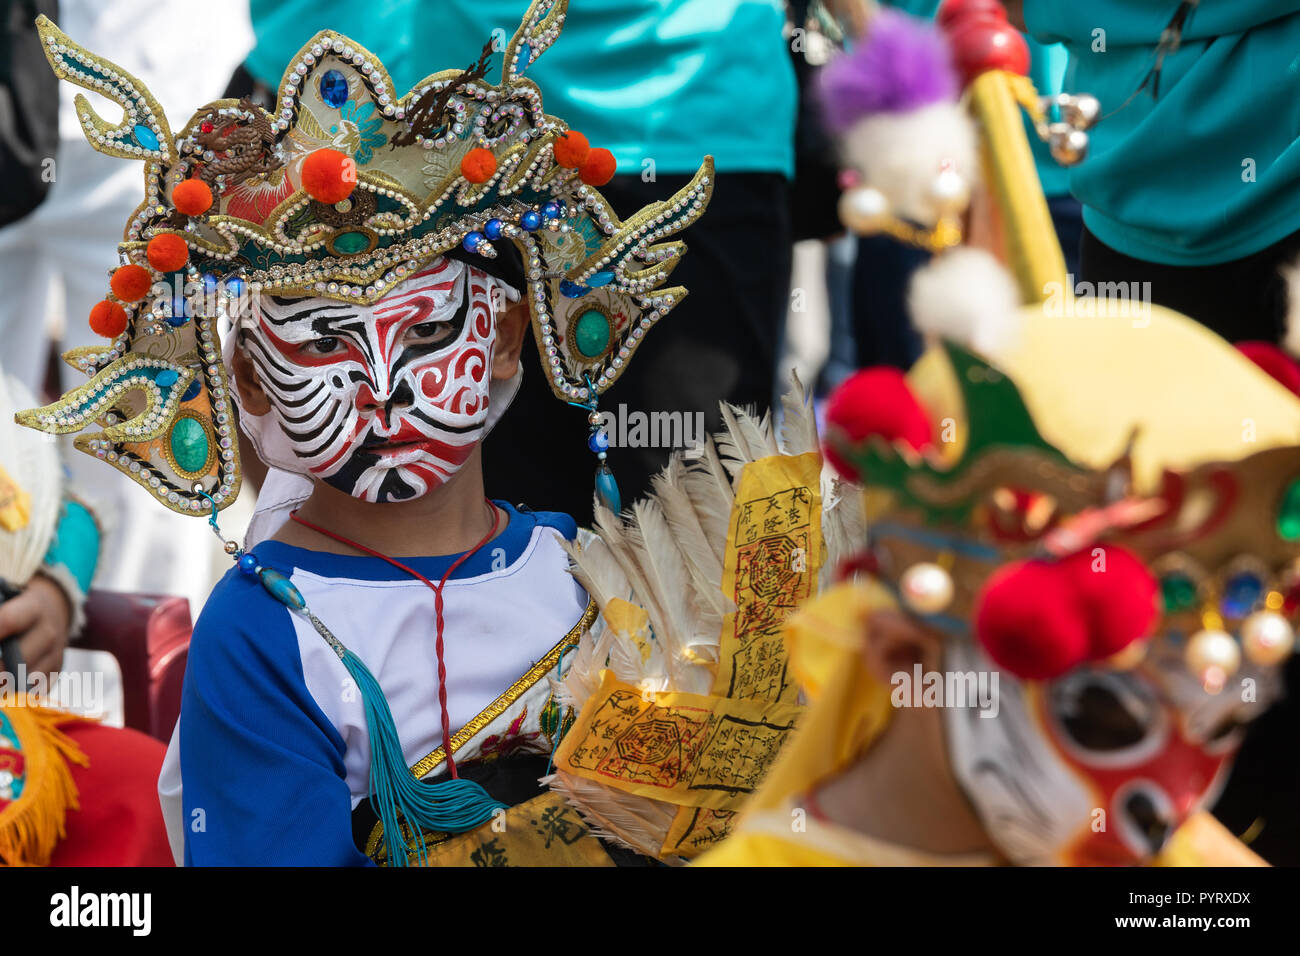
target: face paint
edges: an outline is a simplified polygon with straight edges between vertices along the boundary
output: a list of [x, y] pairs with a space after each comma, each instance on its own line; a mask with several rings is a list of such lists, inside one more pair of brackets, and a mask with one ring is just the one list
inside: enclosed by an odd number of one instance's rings
[[[1176, 648], [1155, 640], [1148, 661], [1132, 672], [1084, 667], [1048, 683], [1023, 682], [1001, 673], [998, 717], [983, 720], [974, 709], [950, 708], [946, 713], [950, 759], [956, 775], [994, 842], [1012, 861], [1022, 865], [1135, 865], [1151, 859], [1187, 817], [1212, 801], [1224, 781], [1244, 723], [1266, 710], [1278, 691], [1276, 667], [1247, 673], [1257, 690], [1257, 701], [1245, 705], [1238, 694], [1209, 695], [1190, 675]], [[965, 639], [949, 641], [950, 668], [964, 670], [995, 666]]]
[[495, 328], [492, 279], [458, 261], [444, 258], [407, 280], [371, 307], [323, 298], [264, 298], [243, 343], [256, 368], [276, 419], [305, 472], [368, 502], [414, 500], [442, 484], [463, 465], [485, 432]]

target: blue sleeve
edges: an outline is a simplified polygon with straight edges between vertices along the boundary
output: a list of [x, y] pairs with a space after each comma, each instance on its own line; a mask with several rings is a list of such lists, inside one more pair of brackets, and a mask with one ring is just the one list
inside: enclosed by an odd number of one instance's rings
[[214, 591], [200, 617], [190, 645], [180, 719], [180, 754], [186, 836], [185, 865], [266, 866], [310, 865], [315, 866], [367, 865], [372, 862], [354, 846], [351, 824], [351, 800], [344, 763], [345, 743], [306, 688], [297, 638], [287, 609], [264, 592], [258, 581], [232, 570]]

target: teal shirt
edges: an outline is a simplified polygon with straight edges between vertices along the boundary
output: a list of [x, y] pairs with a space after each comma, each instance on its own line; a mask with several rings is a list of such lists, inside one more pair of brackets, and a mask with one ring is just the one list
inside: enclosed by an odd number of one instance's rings
[[[542, 90], [544, 109], [616, 155], [619, 173], [694, 173], [705, 154], [713, 154], [719, 172], [775, 172], [791, 177], [797, 90], [784, 29], [785, 14], [782, 0], [571, 0], [561, 36], [526, 73]], [[474, 63], [484, 43], [496, 30], [503, 48], [529, 6], [526, 0], [437, 0], [358, 3], [251, 0], [257, 47], [247, 61], [251, 73], [273, 86], [296, 51], [317, 30], [328, 27], [350, 35], [386, 63], [398, 89], [406, 92], [428, 74]], [[498, 54], [488, 79], [499, 80], [501, 59]]]
[[1065, 81], [1068, 90], [1091, 93], [1100, 100], [1103, 117], [1091, 132], [1089, 157], [1070, 173], [1070, 190], [1084, 205], [1084, 223], [1105, 244], [1128, 256], [1164, 264], [1190, 266], [1214, 264], [1249, 256], [1300, 229], [1300, 15], [1293, 0], [1240, 0], [1201, 3], [1185, 24], [1181, 49], [1165, 58], [1157, 101], [1149, 87], [1134, 95], [1152, 67], [1157, 40], [1178, 7], [1178, 0], [1095, 0], [1084, 5], [1055, 0], [1025, 0], [1024, 8], [1028, 29], [1043, 42], [1063, 41], [1071, 55]]

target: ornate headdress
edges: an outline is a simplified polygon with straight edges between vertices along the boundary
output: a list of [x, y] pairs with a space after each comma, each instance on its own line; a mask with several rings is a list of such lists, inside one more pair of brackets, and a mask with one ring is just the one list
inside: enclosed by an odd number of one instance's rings
[[[109, 296], [91, 310], [90, 324], [109, 344], [70, 351], [64, 358], [92, 378], [51, 405], [19, 414], [19, 422], [50, 433], [77, 433], [98, 422], [103, 429], [76, 437], [76, 448], [110, 462], [177, 512], [206, 515], [208, 494], [222, 508], [239, 493], [240, 471], [228, 376], [222, 362], [216, 317], [242, 308], [247, 294], [274, 293], [373, 303], [436, 257], [455, 254], [498, 274], [515, 257], [549, 384], [557, 397], [594, 410], [598, 398], [618, 377], [648, 330], [687, 294], [681, 287], [661, 287], [686, 247], [670, 238], [701, 215], [712, 192], [711, 157], [680, 192], [621, 221], [596, 189], [614, 175], [614, 157], [542, 110], [540, 91], [524, 72], [559, 35], [568, 0], [534, 0], [498, 62], [490, 43], [470, 69], [434, 73], [402, 97], [375, 56], [337, 32], [321, 31], [295, 56], [278, 88], [278, 113], [268, 113], [246, 101], [222, 100], [203, 107], [174, 135], [156, 100], [137, 79], [68, 39], [45, 17], [38, 21], [48, 59], [60, 77], [112, 99], [125, 110], [120, 123], [107, 122], [79, 95], [77, 113], [92, 147], [110, 155], [145, 161], [145, 199], [128, 222]], [[593, 427], [593, 447], [601, 461], [596, 487], [618, 500]], [[501, 71], [498, 84], [486, 79], [494, 67]]]

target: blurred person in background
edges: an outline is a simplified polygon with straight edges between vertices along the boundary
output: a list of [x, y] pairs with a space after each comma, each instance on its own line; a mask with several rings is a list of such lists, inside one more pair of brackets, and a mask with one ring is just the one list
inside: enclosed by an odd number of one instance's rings
[[1089, 282], [1149, 282], [1152, 301], [1188, 314], [1231, 341], [1281, 339], [1287, 298], [1280, 268], [1300, 254], [1300, 82], [1295, 59], [1300, 47], [1300, 11], [1292, 0], [1236, 0], [1232, 3], [1203, 3], [1198, 0], [1102, 0], [1082, 6], [1044, 0], [1008, 0], [1008, 13], [1038, 41], [1064, 43], [1070, 58], [1065, 86], [1097, 96], [1102, 116], [1092, 132], [1089, 158], [1069, 175], [1070, 190], [1084, 205], [1080, 279]]
[[[0, 229], [0, 366], [38, 396], [47, 384], [61, 392], [81, 383], [83, 374], [51, 358], [54, 352], [104, 343], [88, 326], [86, 316], [103, 295], [106, 262], [111, 262], [125, 222], [139, 201], [143, 166], [97, 154], [85, 141], [74, 103], [75, 88], [63, 83], [58, 98], [58, 154], [28, 156], [49, 180], [48, 194], [32, 212]], [[216, 98], [250, 41], [245, 0], [177, 0], [164, 4], [142, 0], [62, 0], [57, 4], [20, 2], [6, 5], [6, 45], [21, 27], [24, 41], [37, 38], [31, 22], [38, 13], [55, 11], [60, 26], [85, 47], [120, 51], [122, 66], [154, 90], [168, 116], [178, 117], [191, 103]], [[64, 459], [75, 483], [94, 496], [106, 518], [105, 556], [96, 584], [111, 589], [185, 595], [197, 608], [215, 579], [212, 563], [201, 558], [212, 551], [209, 534], [200, 524], [154, 510], [151, 495], [123, 476], [83, 472], [92, 459], [74, 450], [66, 441]], [[38, 49], [21, 76], [41, 70], [54, 78]], [[113, 118], [116, 108], [96, 95], [91, 104]], [[194, 47], [194, 23], [202, 20], [203, 49]]]

